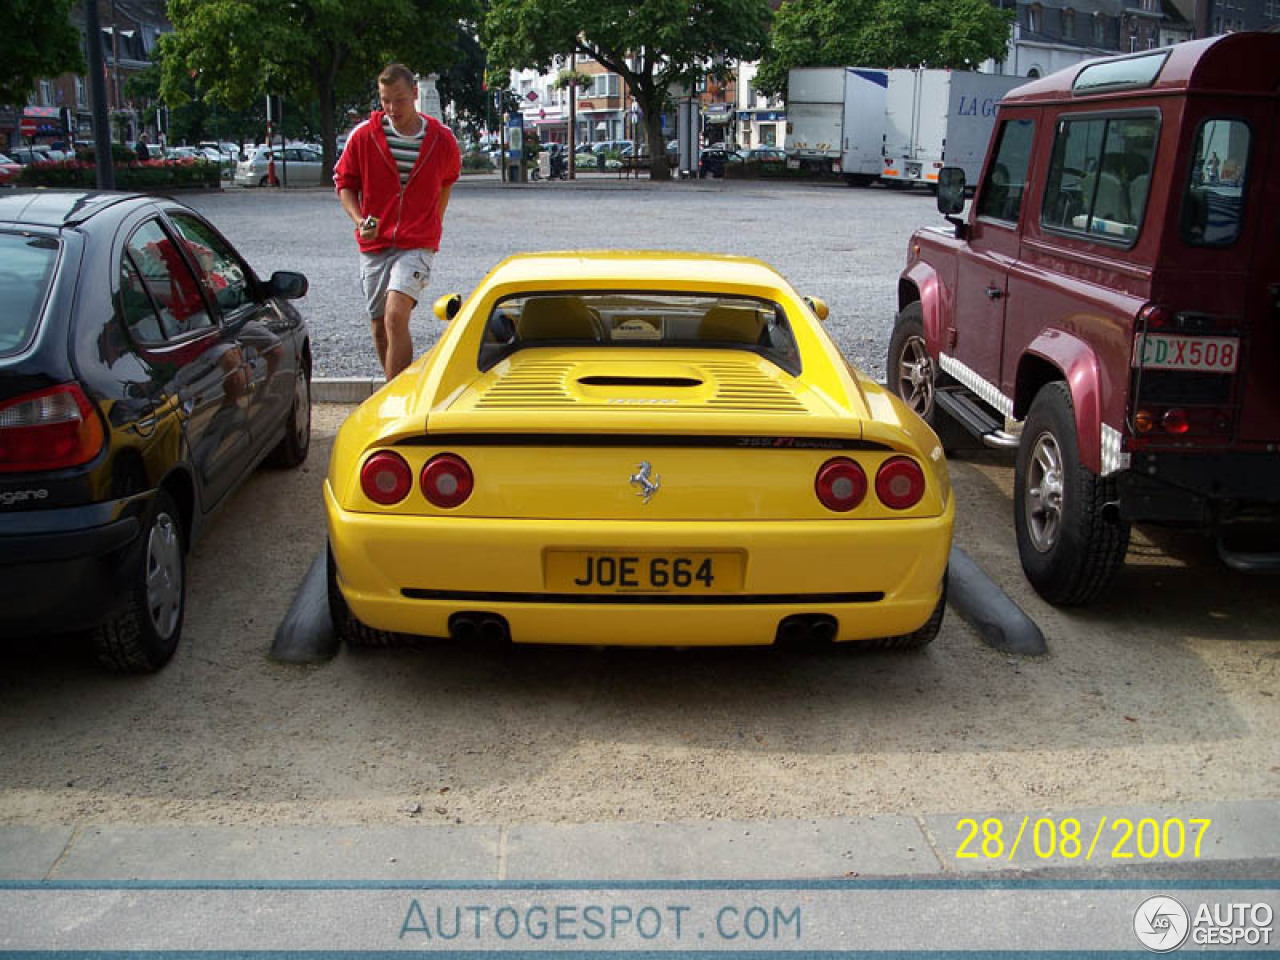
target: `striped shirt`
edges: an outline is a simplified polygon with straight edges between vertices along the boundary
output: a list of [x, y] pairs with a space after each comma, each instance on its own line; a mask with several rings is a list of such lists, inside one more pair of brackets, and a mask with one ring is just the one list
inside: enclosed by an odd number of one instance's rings
[[422, 120], [421, 127], [416, 135], [408, 137], [400, 135], [393, 126], [389, 117], [384, 114], [382, 124], [390, 151], [397, 164], [401, 185], [406, 184], [417, 159], [419, 151], [426, 129], [426, 122]]

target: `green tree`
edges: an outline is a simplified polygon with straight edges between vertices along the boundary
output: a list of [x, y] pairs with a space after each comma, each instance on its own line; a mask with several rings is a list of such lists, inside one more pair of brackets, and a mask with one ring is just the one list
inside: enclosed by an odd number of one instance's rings
[[691, 84], [699, 76], [716, 71], [715, 65], [735, 60], [759, 58], [767, 43], [770, 12], [767, 0], [492, 0], [481, 36], [488, 48], [490, 71], [523, 68], [548, 69], [554, 56], [574, 52], [590, 57], [621, 77], [642, 110], [654, 179], [668, 179], [669, 171], [661, 131], [661, 116], [673, 84]]
[[205, 100], [235, 109], [244, 108], [267, 92], [283, 94], [301, 104], [315, 103], [326, 177], [336, 158], [337, 121], [350, 103], [368, 104], [373, 98], [376, 75], [387, 62], [398, 61], [421, 73], [437, 72], [456, 60], [455, 25], [472, 6], [472, 0], [293, 0], [287, 4], [269, 0], [170, 0], [168, 10], [175, 32], [163, 38], [162, 94], [169, 105], [183, 104], [190, 96], [183, 87], [185, 79], [193, 76]]
[[792, 0], [777, 9], [770, 46], [762, 60], [754, 82], [758, 89], [770, 95], [785, 94], [788, 72], [793, 67], [852, 65], [885, 68], [922, 66], [973, 70], [984, 60], [1004, 57], [1014, 11], [996, 8], [986, 0]]
[[0, 105], [24, 105], [38, 79], [68, 72], [83, 73], [85, 69], [81, 34], [71, 22], [69, 16], [74, 0], [5, 0], [0, 5], [0, 35], [5, 38], [3, 55], [0, 59]]

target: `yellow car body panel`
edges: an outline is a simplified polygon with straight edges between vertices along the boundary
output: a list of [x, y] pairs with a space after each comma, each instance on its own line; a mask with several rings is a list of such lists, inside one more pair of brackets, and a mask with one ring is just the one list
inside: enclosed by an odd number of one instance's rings
[[[784, 616], [819, 614], [835, 618], [839, 641], [909, 634], [930, 619], [942, 595], [955, 508], [941, 448], [931, 430], [893, 395], [848, 366], [807, 303], [775, 271], [759, 261], [726, 256], [631, 251], [523, 255], [502, 261], [467, 299], [435, 347], [352, 413], [335, 440], [324, 495], [337, 584], [352, 615], [372, 629], [424, 635], [447, 635], [451, 616], [478, 611], [504, 618], [517, 642], [692, 645], [771, 643]], [[751, 298], [783, 310], [800, 363], [788, 371], [756, 349], [568, 343], [528, 344], [482, 369], [481, 352], [494, 305], [531, 294], [610, 293]], [[461, 505], [432, 506], [416, 482], [427, 462], [442, 452], [461, 456], [471, 468], [475, 486]], [[853, 459], [871, 486], [862, 503], [843, 513], [826, 508], [815, 493], [816, 473], [832, 457]], [[406, 462], [415, 482], [407, 497], [391, 506], [375, 503], [361, 489], [360, 470], [379, 451], [392, 451]], [[877, 469], [905, 455], [925, 470], [925, 495], [906, 510], [886, 506], [874, 492]], [[643, 571], [643, 582], [605, 580], [604, 571]], [[642, 464], [653, 491], [635, 480]], [[683, 571], [686, 583], [669, 584], [671, 571]], [[577, 582], [583, 563], [600, 565]]]

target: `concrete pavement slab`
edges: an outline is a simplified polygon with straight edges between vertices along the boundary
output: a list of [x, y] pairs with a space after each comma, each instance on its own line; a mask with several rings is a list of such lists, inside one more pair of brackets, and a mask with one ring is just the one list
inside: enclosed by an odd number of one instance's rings
[[74, 835], [74, 828], [69, 826], [46, 827], [40, 826], [2, 826], [0, 830], [0, 873], [5, 879], [18, 880], [42, 879], [47, 876], [67, 848]]
[[[85, 829], [49, 879], [114, 881], [171, 880], [248, 881], [255, 880], [327, 882], [389, 880], [493, 880], [498, 874], [499, 827], [444, 826], [411, 827], [180, 827], [104, 826]], [[6, 857], [0, 864], [4, 876], [10, 876], [14, 864]]]
[[525, 825], [512, 827], [505, 847], [503, 880], [609, 880], [745, 879], [752, 878], [787, 879], [831, 878], [857, 874], [887, 875], [933, 873], [940, 867], [918, 823], [908, 815], [846, 819], [802, 821], [720, 821], [708, 823], [635, 823], [563, 825]]

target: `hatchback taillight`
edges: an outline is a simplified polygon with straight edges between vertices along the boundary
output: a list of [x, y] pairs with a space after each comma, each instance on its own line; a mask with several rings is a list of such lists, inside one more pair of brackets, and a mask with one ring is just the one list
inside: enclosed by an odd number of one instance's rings
[[858, 506], [864, 498], [868, 487], [865, 473], [859, 464], [852, 460], [844, 457], [836, 457], [825, 462], [819, 470], [815, 479], [815, 491], [820, 502], [831, 511], [846, 512]]
[[386, 506], [396, 504], [405, 498], [412, 488], [412, 472], [405, 460], [398, 454], [388, 451], [382, 451], [371, 456], [365, 463], [361, 471], [361, 486], [364, 493], [371, 501]]
[[431, 458], [423, 468], [420, 478], [421, 489], [426, 499], [435, 506], [448, 509], [458, 506], [468, 498], [474, 487], [474, 479], [468, 464], [459, 456], [447, 452]]
[[925, 479], [922, 469], [916, 461], [907, 457], [894, 457], [885, 461], [877, 472], [876, 481], [876, 493], [881, 502], [892, 509], [901, 510], [914, 506], [922, 499], [925, 489]]
[[78, 384], [68, 383], [0, 402], [0, 473], [36, 472], [68, 468], [87, 463], [98, 455], [105, 443], [103, 425], [94, 407]]

